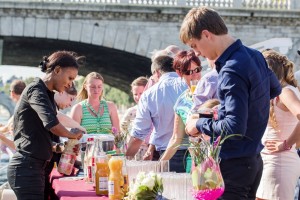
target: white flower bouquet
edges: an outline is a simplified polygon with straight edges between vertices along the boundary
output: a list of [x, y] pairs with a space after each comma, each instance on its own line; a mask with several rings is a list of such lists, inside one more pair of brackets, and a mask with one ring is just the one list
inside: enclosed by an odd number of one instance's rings
[[163, 199], [162, 195], [163, 191], [163, 187], [162, 178], [160, 175], [153, 172], [149, 172], [147, 175], [145, 172], [139, 172], [134, 182], [130, 184], [128, 195], [129, 196], [125, 198], [128, 200], [159, 200]]

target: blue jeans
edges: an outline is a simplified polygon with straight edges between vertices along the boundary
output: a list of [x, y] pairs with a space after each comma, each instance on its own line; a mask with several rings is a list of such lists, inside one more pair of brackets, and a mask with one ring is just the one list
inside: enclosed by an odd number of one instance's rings
[[[170, 160], [169, 162], [170, 172], [173, 172], [182, 173], [186, 172], [187, 163], [186, 160], [188, 155], [188, 150], [177, 150], [177, 151], [174, 155]], [[162, 150], [158, 152], [160, 153], [160, 157], [165, 151], [166, 150]]]
[[220, 165], [221, 172], [224, 180], [225, 186], [225, 190], [223, 195], [218, 200], [254, 200], [256, 197], [256, 192], [259, 185], [262, 174], [263, 168], [263, 162], [260, 154], [252, 157], [233, 158], [233, 159], [221, 160]]
[[49, 162], [37, 159], [31, 157], [25, 156], [17, 152], [13, 157], [9, 164], [7, 171], [8, 182], [16, 195], [18, 200], [44, 200], [45, 176], [45, 169]]

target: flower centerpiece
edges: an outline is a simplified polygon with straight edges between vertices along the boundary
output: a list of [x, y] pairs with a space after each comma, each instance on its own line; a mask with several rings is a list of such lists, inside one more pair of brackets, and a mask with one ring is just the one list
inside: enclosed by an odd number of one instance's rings
[[219, 155], [222, 144], [226, 138], [221, 139], [220, 135], [213, 143], [212, 143], [206, 139], [202, 135], [195, 140], [190, 140], [190, 147], [188, 148], [192, 157], [193, 162], [192, 173], [192, 179], [193, 189], [192, 194], [195, 199], [200, 200], [215, 200], [223, 194], [224, 190], [224, 182], [221, 173], [219, 165]]
[[139, 172], [134, 182], [130, 184], [128, 195], [129, 196], [124, 199], [131, 200], [159, 200], [163, 199], [162, 195], [163, 191], [163, 187], [162, 178], [160, 175], [153, 172], [150, 172], [146, 174], [145, 172]]

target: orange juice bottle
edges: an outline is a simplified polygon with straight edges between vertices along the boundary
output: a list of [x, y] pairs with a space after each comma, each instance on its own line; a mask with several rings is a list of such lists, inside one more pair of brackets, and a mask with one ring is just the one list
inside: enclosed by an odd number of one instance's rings
[[103, 154], [100, 154], [100, 156], [97, 156], [96, 161], [96, 165], [97, 167], [95, 175], [95, 181], [96, 191], [96, 195], [102, 196], [103, 195], [108, 195], [108, 180], [109, 172], [108, 161], [107, 157], [103, 151]]
[[122, 170], [123, 162], [122, 158], [116, 154], [114, 156], [113, 154], [108, 163], [110, 171], [109, 175], [108, 184], [108, 191], [109, 199], [112, 200], [119, 200], [123, 199], [123, 192], [122, 188], [124, 183], [124, 178], [122, 174]]

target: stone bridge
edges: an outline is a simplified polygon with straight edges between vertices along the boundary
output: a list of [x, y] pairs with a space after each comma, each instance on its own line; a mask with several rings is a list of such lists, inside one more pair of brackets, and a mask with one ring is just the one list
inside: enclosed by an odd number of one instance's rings
[[161, 49], [173, 44], [186, 48], [179, 40], [178, 36], [182, 20], [191, 7], [202, 5], [210, 6], [218, 10], [227, 24], [231, 34], [240, 39], [247, 45], [253, 45], [257, 48], [277, 48], [288, 55], [299, 67], [300, 57], [295, 55], [300, 43], [300, 0], [279, 0], [275, 1], [269, 0], [34, 0], [14, 0], [0, 0], [0, 51], [0, 61], [4, 64], [14, 65], [37, 66], [43, 56], [57, 50], [71, 50], [87, 57], [86, 66], [80, 69], [80, 74], [85, 75], [92, 71], [97, 71], [103, 74], [106, 83], [127, 92], [131, 91], [129, 85], [134, 78], [143, 75], [150, 75], [151, 52], [156, 49]]

